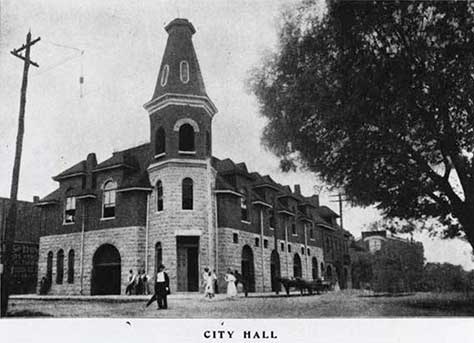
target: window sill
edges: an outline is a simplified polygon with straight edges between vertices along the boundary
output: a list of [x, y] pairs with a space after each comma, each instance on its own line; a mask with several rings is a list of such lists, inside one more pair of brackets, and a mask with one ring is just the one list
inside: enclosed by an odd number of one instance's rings
[[101, 220], [99, 221], [106, 221], [115, 219], [115, 217], [103, 217], [99, 219]]
[[241, 221], [241, 222], [249, 225], [252, 223], [250, 221], [242, 220]]
[[63, 224], [61, 225], [66, 226], [73, 225], [76, 223], [74, 222], [63, 222]]
[[167, 154], [164, 152], [159, 154], [158, 154], [153, 157], [156, 159], [158, 159], [165, 156]]
[[183, 151], [179, 150], [178, 152], [179, 154], [188, 155], [196, 155], [196, 151]]
[[270, 230], [274, 230], [274, 227], [269, 227]]

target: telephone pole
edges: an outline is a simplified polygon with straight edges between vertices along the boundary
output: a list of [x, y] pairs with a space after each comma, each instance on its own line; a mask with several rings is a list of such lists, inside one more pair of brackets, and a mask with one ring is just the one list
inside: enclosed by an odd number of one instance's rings
[[[30, 48], [41, 39], [39, 37], [31, 41], [31, 32], [28, 32], [25, 43], [20, 48], [12, 50], [11, 54], [24, 61], [23, 75], [21, 88], [20, 103], [18, 126], [14, 164], [12, 178], [11, 191], [6, 223], [1, 239], [2, 243], [0, 248], [2, 249], [0, 270], [1, 274], [1, 302], [0, 304], [2, 317], [6, 316], [8, 307], [9, 286], [12, 269], [12, 253], [15, 236], [17, 213], [17, 198], [19, 182], [20, 166], [22, 150], [24, 130], [24, 122], [26, 99], [26, 93], [28, 81], [28, 73], [30, 64], [39, 68], [38, 64], [30, 60]], [[20, 54], [24, 50], [24, 56]]]
[[339, 204], [339, 210], [340, 222], [340, 226], [343, 230], [343, 202], [348, 201], [342, 197], [345, 196], [341, 193], [336, 194], [338, 195], [332, 195], [329, 197], [337, 197], [337, 200], [329, 201], [332, 202], [338, 202]]

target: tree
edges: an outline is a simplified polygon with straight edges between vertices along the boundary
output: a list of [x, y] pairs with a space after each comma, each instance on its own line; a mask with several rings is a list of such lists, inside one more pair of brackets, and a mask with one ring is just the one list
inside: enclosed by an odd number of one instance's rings
[[261, 114], [268, 119], [262, 138], [264, 145], [281, 158], [281, 167], [286, 170], [298, 166], [316, 172], [320, 178], [332, 186], [342, 188], [355, 205], [367, 206], [375, 204], [386, 218], [399, 218], [421, 223], [434, 219], [443, 227], [445, 237], [464, 236], [474, 247], [474, 167], [473, 163], [474, 123], [474, 6], [473, 2], [381, 1], [366, 2], [330, 1], [323, 15], [312, 15], [317, 7], [316, 0], [304, 0], [299, 7], [283, 12], [278, 50], [252, 71], [248, 85], [259, 101]]

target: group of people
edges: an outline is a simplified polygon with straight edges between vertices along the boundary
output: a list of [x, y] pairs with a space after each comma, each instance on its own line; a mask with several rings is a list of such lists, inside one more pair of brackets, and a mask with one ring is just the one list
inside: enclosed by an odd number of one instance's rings
[[[224, 279], [227, 284], [227, 289], [226, 291], [227, 297], [232, 298], [238, 295], [238, 284], [241, 283], [245, 296], [248, 296], [248, 290], [247, 285], [244, 279], [240, 273], [236, 269], [234, 272], [229, 268], [226, 273]], [[218, 292], [218, 278], [216, 274], [215, 270], [210, 270], [209, 268], [205, 268], [202, 276], [205, 298], [213, 299]]]
[[134, 274], [132, 269], [129, 271], [129, 275], [128, 282], [125, 293], [128, 295], [144, 295], [149, 294], [148, 284], [148, 280], [149, 278], [146, 274], [144, 269], [140, 269], [142, 270], [138, 270], [138, 274]]

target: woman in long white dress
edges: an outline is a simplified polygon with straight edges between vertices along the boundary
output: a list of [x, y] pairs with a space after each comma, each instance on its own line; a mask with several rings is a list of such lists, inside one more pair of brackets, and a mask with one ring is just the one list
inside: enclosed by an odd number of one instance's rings
[[227, 283], [227, 297], [229, 297], [231, 298], [236, 296], [237, 295], [237, 291], [235, 283], [236, 282], [236, 278], [235, 277], [232, 273], [230, 269], [228, 269], [226, 274], [225, 276], [225, 280]]
[[214, 279], [212, 278], [212, 274], [209, 270], [205, 278], [205, 298], [207, 298], [212, 299], [214, 295], [214, 286], [213, 288]]

